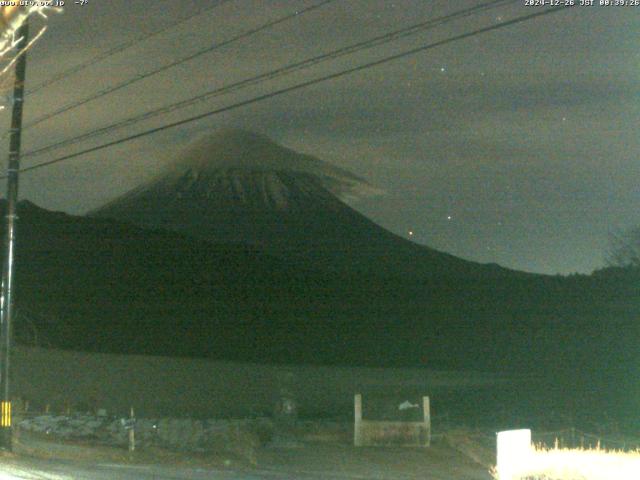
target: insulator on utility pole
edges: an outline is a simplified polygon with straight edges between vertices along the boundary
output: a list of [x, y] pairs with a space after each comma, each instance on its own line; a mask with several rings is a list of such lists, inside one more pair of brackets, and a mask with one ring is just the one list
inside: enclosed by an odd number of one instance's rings
[[24, 89], [26, 74], [26, 51], [22, 51], [28, 46], [28, 21], [25, 21], [17, 31], [17, 36], [20, 40], [17, 46], [17, 52], [18, 58], [15, 65], [15, 80], [13, 98], [13, 106], [10, 133], [10, 144], [7, 175], [5, 245], [0, 302], [0, 402], [1, 417], [0, 422], [0, 448], [10, 451], [12, 447], [11, 402], [10, 385], [10, 360], [12, 333], [11, 327], [12, 321], [14, 293], [14, 270], [16, 210], [18, 198], [18, 180], [19, 176], [22, 118], [24, 98]]

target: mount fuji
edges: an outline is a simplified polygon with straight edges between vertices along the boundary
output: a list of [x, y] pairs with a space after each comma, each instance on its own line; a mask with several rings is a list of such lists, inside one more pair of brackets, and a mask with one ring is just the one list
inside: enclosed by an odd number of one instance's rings
[[155, 178], [94, 211], [88, 215], [129, 222], [139, 226], [167, 229], [209, 241], [243, 243], [292, 261], [316, 268], [374, 273], [416, 273], [420, 275], [439, 275], [507, 272], [494, 265], [480, 265], [411, 242], [389, 232], [353, 209], [345, 202], [380, 193], [378, 189], [351, 173], [312, 156], [299, 153], [279, 145], [262, 135], [241, 130], [224, 129], [194, 145]]

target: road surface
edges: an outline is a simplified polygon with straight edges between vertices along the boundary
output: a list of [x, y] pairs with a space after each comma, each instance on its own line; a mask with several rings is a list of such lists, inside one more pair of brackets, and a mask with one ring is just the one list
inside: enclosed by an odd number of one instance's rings
[[151, 452], [138, 452], [133, 462], [128, 462], [126, 450], [85, 446], [35, 440], [24, 437], [14, 445], [19, 446], [19, 454], [7, 454], [0, 456], [0, 480], [22, 479], [55, 480], [149, 479], [186, 480], [214, 479], [227, 480], [294, 480], [317, 480], [321, 479], [356, 480], [491, 480], [487, 466], [474, 461], [440, 441], [428, 448], [374, 447], [357, 448], [345, 443], [301, 443], [296, 447], [271, 447], [258, 449], [253, 463], [221, 458], [212, 463], [190, 456], [169, 456]]
[[[19, 480], [132, 480], [136, 479], [145, 480], [218, 480], [256, 480], [260, 479], [273, 480], [323, 480], [327, 479], [346, 480], [393, 480], [417, 480], [417, 476], [387, 472], [361, 474], [341, 472], [342, 468], [337, 464], [335, 471], [293, 470], [284, 471], [278, 468], [260, 468], [249, 470], [218, 469], [151, 465], [135, 465], [100, 463], [94, 464], [57, 460], [49, 460], [26, 458], [2, 458], [0, 462], [0, 480]], [[477, 476], [473, 475], [451, 476], [451, 472], [426, 472], [418, 478], [425, 480], [482, 480], [490, 478], [486, 473]]]

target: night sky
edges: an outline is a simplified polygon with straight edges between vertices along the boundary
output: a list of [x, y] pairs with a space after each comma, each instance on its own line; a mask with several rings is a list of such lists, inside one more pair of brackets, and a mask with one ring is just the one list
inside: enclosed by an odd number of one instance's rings
[[[188, 143], [219, 127], [232, 126], [258, 131], [289, 147], [347, 168], [387, 193], [352, 205], [385, 227], [411, 240], [466, 258], [533, 272], [554, 273], [589, 272], [602, 266], [609, 233], [640, 224], [640, 176], [638, 120], [640, 116], [640, 7], [594, 7], [576, 7], [490, 32], [237, 109], [177, 128], [21, 175], [21, 196], [47, 208], [81, 215], [154, 175]], [[116, 46], [153, 32], [202, 10], [202, 14], [25, 98], [25, 124], [42, 115], [264, 23], [321, 1], [89, 0], [85, 7], [68, 0], [64, 14], [49, 16], [49, 29], [28, 55], [27, 89]], [[24, 152], [298, 61], [425, 20], [484, 2], [479, 0], [433, 1], [337, 0], [318, 9], [60, 115], [24, 132]], [[50, 154], [23, 159], [24, 167], [373, 60], [542, 9], [519, 1], [446, 25], [228, 94]], [[5, 131], [10, 118], [9, 108], [1, 113]], [[44, 23], [34, 18], [32, 32]]]

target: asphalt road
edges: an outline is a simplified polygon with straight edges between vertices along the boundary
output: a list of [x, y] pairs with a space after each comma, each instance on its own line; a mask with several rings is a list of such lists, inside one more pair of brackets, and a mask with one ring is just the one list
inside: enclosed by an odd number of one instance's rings
[[[0, 462], [0, 480], [22, 479], [27, 480], [131, 480], [135, 479], [144, 480], [205, 480], [327, 480], [416, 480], [416, 476], [382, 474], [378, 475], [366, 475], [350, 474], [343, 472], [265, 469], [247, 471], [207, 469], [203, 468], [141, 465], [111, 464], [107, 463], [89, 464], [58, 460], [48, 460], [25, 458], [2, 458]], [[428, 476], [421, 475], [420, 479], [445, 480], [455, 480], [455, 477], [430, 475]], [[487, 477], [469, 477], [465, 475], [457, 478], [472, 479]]]
[[107, 480], [118, 479], [127, 480], [131, 479], [186, 480], [214, 479], [229, 480], [245, 480], [267, 478], [277, 479], [300, 478], [289, 475], [281, 475], [274, 474], [265, 476], [234, 471], [226, 471], [196, 468], [182, 468], [159, 466], [124, 465], [114, 464], [79, 464], [74, 462], [54, 460], [26, 459], [3, 459], [0, 463], [0, 479], [57, 480]]
[[151, 466], [108, 464], [79, 464], [74, 462], [54, 460], [24, 459], [3, 459], [0, 463], [0, 480], [16, 479], [35, 480], [110, 480], [114, 479], [123, 480], [150, 480], [154, 479], [163, 480], [183, 480], [218, 479], [222, 480], [287, 479], [293, 479], [314, 480], [322, 478], [363, 478], [359, 477], [330, 476], [305, 474], [301, 472], [289, 473], [270, 471], [261, 471], [247, 472], [198, 468], [184, 468], [161, 466]]
[[228, 467], [203, 464], [189, 457], [164, 457], [157, 462], [152, 458], [138, 457], [135, 463], [126, 462], [126, 451], [103, 448], [35, 440], [23, 435], [14, 445], [16, 454], [0, 455], [0, 480], [23, 479], [56, 480], [79, 479], [93, 480], [112, 479], [150, 479], [192, 480], [209, 479], [232, 480], [317, 480], [321, 479], [358, 480], [492, 480], [487, 468], [470, 460], [467, 456], [451, 448], [445, 442], [437, 441], [429, 449], [416, 449], [396, 447], [374, 448], [356, 448], [347, 444], [318, 443], [308, 444], [302, 443], [295, 448], [275, 447], [259, 449], [255, 459], [257, 465], [234, 463]]

